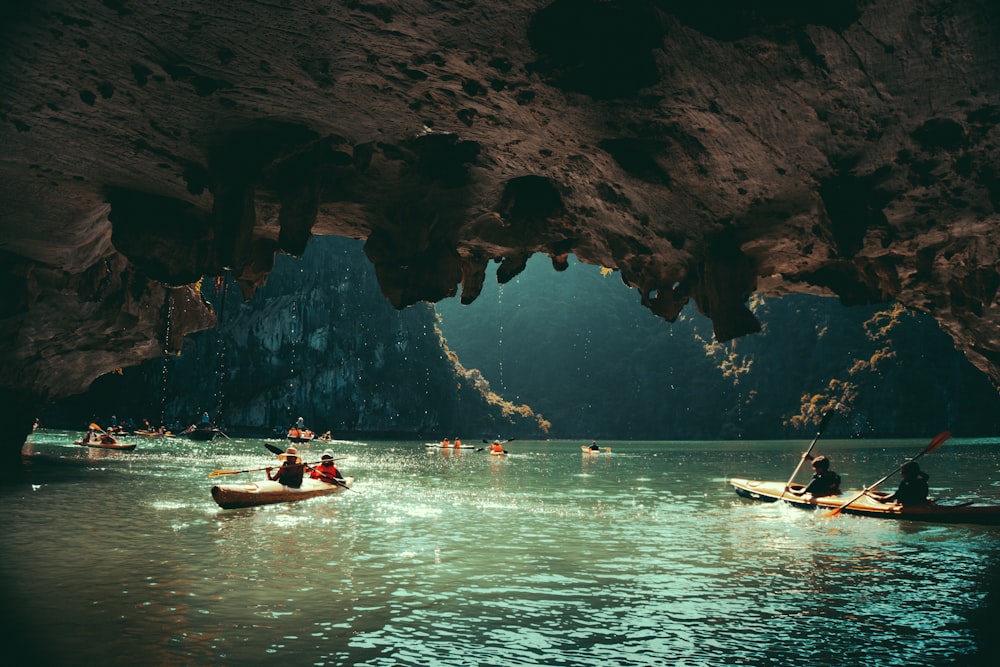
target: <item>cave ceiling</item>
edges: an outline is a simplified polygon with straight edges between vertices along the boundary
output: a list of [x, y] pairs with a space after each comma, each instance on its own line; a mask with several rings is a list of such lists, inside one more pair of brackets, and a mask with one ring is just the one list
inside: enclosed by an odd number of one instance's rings
[[719, 341], [750, 334], [761, 327], [746, 305], [749, 296], [804, 292], [838, 297], [845, 304], [893, 300], [933, 316], [975, 364], [1000, 385], [997, 290], [1000, 192], [1000, 10], [990, 1], [864, 0], [824, 2], [523, 0], [467, 1], [40, 0], [0, 9], [0, 250], [5, 260], [0, 330], [5, 337], [3, 394], [23, 407], [80, 391], [107, 371], [176, 350], [184, 334], [212, 326], [214, 315], [193, 284], [203, 275], [232, 274], [248, 297], [266, 280], [277, 252], [300, 255], [312, 234], [362, 238], [385, 295], [398, 309], [421, 300], [475, 299], [485, 279], [509, 280], [538, 252], [562, 270], [569, 253], [590, 264], [613, 268], [649, 310], [671, 322], [689, 302], [712, 319]]

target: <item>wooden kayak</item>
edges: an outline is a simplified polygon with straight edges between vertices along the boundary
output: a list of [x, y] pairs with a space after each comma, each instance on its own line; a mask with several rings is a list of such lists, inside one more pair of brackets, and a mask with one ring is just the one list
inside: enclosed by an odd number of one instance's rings
[[[345, 487], [338, 484], [331, 484], [307, 477], [298, 489], [287, 487], [275, 481], [266, 481], [220, 485], [216, 485], [211, 488], [211, 495], [218, 505], [224, 509], [244, 508], [277, 503], [298, 501], [319, 496], [331, 495], [342, 491]], [[353, 485], [354, 477], [345, 477], [344, 484], [347, 488]]]
[[[882, 503], [866, 495], [862, 495], [843, 509], [841, 513], [868, 517], [943, 523], [964, 523], [984, 525], [1000, 525], [1000, 505], [978, 505], [970, 502], [950, 504], [931, 501], [925, 505], [905, 507], [897, 503]], [[801, 497], [788, 494], [781, 495], [786, 483], [778, 481], [762, 481], [733, 478], [728, 481], [739, 497], [764, 502], [776, 502], [780, 500], [799, 508], [831, 510], [840, 507], [860, 494], [862, 490], [845, 490], [839, 495], [816, 497], [809, 496]], [[792, 489], [802, 490], [803, 485], [793, 484]]]
[[610, 453], [611, 451], [611, 447], [607, 447], [595, 449], [590, 447], [582, 444], [581, 449], [583, 453], [591, 454]]
[[75, 441], [74, 444], [87, 447], [123, 451], [130, 451], [136, 448], [136, 443], [120, 443], [112, 439], [112, 442], [91, 442]]

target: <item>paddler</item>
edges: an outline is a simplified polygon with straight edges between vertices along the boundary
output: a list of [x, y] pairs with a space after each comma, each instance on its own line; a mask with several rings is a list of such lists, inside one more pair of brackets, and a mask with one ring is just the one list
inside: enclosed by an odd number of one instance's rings
[[896, 492], [892, 494], [878, 491], [868, 491], [867, 494], [882, 503], [898, 503], [904, 506], [914, 506], [927, 504], [929, 501], [927, 497], [929, 492], [928, 482], [929, 476], [922, 470], [917, 462], [911, 460], [904, 464], [900, 470], [902, 479]]
[[493, 452], [504, 453], [503, 445], [499, 441], [495, 440], [491, 446], [491, 451]]
[[333, 484], [343, 484], [343, 477], [337, 468], [335, 464], [332, 450], [328, 449], [323, 452], [321, 458], [321, 462], [316, 468], [310, 468], [310, 476], [314, 479], [318, 479], [325, 482]]
[[788, 493], [799, 496], [810, 494], [815, 497], [840, 494], [840, 476], [830, 469], [830, 460], [823, 456], [818, 456], [812, 459], [813, 478], [807, 486], [799, 490], [789, 489]]
[[273, 467], [266, 468], [266, 473], [269, 480], [280, 482], [283, 485], [292, 488], [301, 488], [305, 466], [295, 447], [289, 446], [284, 453], [278, 454], [278, 459], [282, 461], [282, 464], [272, 476]]

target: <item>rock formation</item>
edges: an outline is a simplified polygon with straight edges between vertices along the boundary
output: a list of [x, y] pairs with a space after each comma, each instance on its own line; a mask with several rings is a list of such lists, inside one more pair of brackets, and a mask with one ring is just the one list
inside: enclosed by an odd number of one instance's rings
[[330, 236], [313, 238], [301, 258], [279, 256], [267, 281], [249, 301], [239, 299], [239, 288], [230, 280], [203, 281], [202, 290], [218, 319], [214, 328], [184, 338], [183, 351], [102, 376], [85, 392], [51, 404], [40, 414], [43, 426], [77, 431], [92, 421], [106, 426], [114, 415], [118, 423], [143, 428], [145, 421], [181, 432], [206, 412], [229, 436], [261, 436], [278, 431], [282, 437], [300, 415], [318, 435], [328, 430], [337, 438], [407, 437], [422, 436], [430, 440], [458, 436], [477, 443], [483, 437], [546, 437], [547, 421], [528, 406], [502, 400], [478, 371], [465, 370], [443, 342], [435, 309], [426, 302], [398, 311], [380, 296], [379, 285], [358, 240]]
[[760, 327], [745, 303], [750, 294], [833, 293], [846, 303], [892, 299], [933, 316], [977, 366], [1000, 385], [998, 274], [1000, 8], [985, 0], [835, 0], [817, 5], [766, 0], [454, 0], [381, 0], [299, 3], [186, 0], [41, 0], [0, 9], [0, 199], [4, 264], [0, 330], [11, 343], [3, 350], [2, 414], [26, 432], [36, 405], [80, 390], [102, 372], [162, 353], [177, 336], [210, 325], [211, 312], [185, 284], [230, 270], [248, 298], [266, 279], [277, 251], [299, 256], [313, 233], [362, 238], [386, 298], [397, 307], [454, 296], [474, 300], [494, 259], [502, 282], [517, 274], [532, 254], [546, 253], [560, 270], [569, 252], [588, 263], [613, 267], [649, 309], [671, 322], [690, 299], [712, 320], [718, 340], [735, 338]]

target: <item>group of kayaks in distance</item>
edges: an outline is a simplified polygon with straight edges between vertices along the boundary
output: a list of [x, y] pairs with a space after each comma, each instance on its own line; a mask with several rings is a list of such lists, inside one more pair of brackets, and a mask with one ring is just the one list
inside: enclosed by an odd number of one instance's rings
[[429, 442], [424, 444], [428, 451], [435, 449], [455, 451], [464, 450], [473, 450], [477, 452], [488, 449], [490, 454], [494, 456], [502, 456], [509, 453], [503, 445], [516, 439], [512, 438], [501, 440], [499, 437], [491, 441], [484, 439], [482, 441], [486, 446], [478, 447], [474, 445], [469, 445], [463, 444], [459, 437], [452, 440], [446, 437], [440, 442]]
[[[120, 443], [117, 438], [134, 436], [144, 438], [166, 437], [170, 438], [181, 436], [197, 441], [210, 441], [219, 436], [229, 439], [225, 432], [211, 421], [206, 411], [202, 415], [199, 423], [191, 425], [175, 434], [164, 426], [154, 427], [146, 421], [143, 428], [131, 430], [119, 424], [112, 416], [113, 424], [106, 429], [92, 422], [83, 437], [74, 444], [98, 448], [128, 450], [135, 449], [136, 443]], [[317, 435], [303, 425], [303, 418], [299, 417], [297, 422], [287, 429], [286, 438], [292, 443], [304, 443], [314, 441], [330, 442], [334, 440], [330, 430], [325, 431], [322, 435]], [[36, 418], [35, 430], [40, 427]]]

